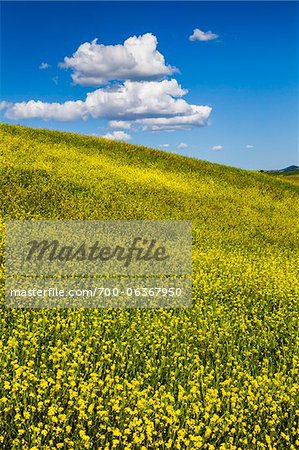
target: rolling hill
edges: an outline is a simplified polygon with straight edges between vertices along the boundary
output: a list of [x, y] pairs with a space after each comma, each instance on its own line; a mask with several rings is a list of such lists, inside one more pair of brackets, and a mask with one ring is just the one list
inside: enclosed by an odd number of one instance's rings
[[273, 176], [275, 176], [279, 179], [283, 179], [283, 181], [288, 182], [295, 185], [299, 185], [299, 167], [295, 165], [293, 165], [281, 170], [277, 170], [267, 171], [265, 172]]
[[151, 149], [94, 137], [0, 124], [1, 172], [1, 292], [4, 293], [4, 237], [6, 220], [83, 219], [172, 219], [192, 220], [193, 236], [193, 307], [189, 309], [153, 310], [136, 309], [78, 310], [12, 310], [1, 307], [0, 405], [2, 412], [0, 442], [3, 449], [107, 448], [148, 450], [153, 449], [296, 449], [299, 437], [296, 424], [298, 420], [299, 364], [298, 344], [299, 252], [299, 187], [269, 174], [241, 170]]

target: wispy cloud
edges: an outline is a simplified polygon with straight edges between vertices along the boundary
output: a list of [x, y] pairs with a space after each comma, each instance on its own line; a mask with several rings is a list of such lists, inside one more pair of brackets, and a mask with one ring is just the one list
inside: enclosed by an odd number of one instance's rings
[[248, 144], [245, 146], [247, 149], [251, 149], [255, 147], [254, 146], [250, 144]]
[[130, 129], [132, 124], [129, 122], [118, 120], [111, 120], [113, 121], [109, 121], [109, 125], [111, 128], [115, 128], [126, 129], [126, 130]]
[[4, 101], [0, 101], [0, 110], [5, 109], [7, 109], [13, 105], [11, 102]]
[[223, 146], [221, 145], [214, 145], [216, 146], [212, 146], [211, 149], [215, 151], [219, 151], [223, 149]]
[[166, 144], [160, 144], [159, 147], [162, 148], [168, 148], [170, 146], [167, 142]]
[[213, 33], [210, 31], [205, 32], [197, 28], [193, 30], [193, 34], [189, 36], [189, 40], [192, 41], [201, 41], [203, 42], [217, 39], [219, 37], [217, 34]]
[[44, 62], [43, 62], [39, 65], [39, 69], [43, 70], [47, 69], [51, 67], [48, 63]]

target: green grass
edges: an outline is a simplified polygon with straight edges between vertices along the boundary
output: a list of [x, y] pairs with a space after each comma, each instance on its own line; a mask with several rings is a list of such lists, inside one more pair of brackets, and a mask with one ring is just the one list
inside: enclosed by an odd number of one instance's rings
[[[246, 171], [133, 145], [80, 135], [1, 124], [0, 129], [1, 173], [0, 231], [3, 240], [5, 220], [84, 219], [175, 219], [192, 220], [193, 236], [193, 308], [185, 310], [16, 310], [1, 309], [0, 404], [2, 412], [0, 426], [3, 449], [138, 449], [189, 449], [200, 448], [209, 450], [298, 449], [299, 378], [298, 325], [299, 186], [263, 173]], [[2, 290], [4, 294], [4, 262], [1, 262]]]

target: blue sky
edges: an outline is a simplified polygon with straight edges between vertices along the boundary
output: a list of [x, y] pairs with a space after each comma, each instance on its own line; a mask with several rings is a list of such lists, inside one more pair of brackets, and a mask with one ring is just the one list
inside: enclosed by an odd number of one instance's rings
[[[130, 138], [129, 142], [163, 149], [219, 163], [250, 169], [275, 169], [298, 163], [298, 137], [297, 132], [298, 108], [298, 3], [293, 2], [160, 2], [2, 2], [1, 100], [7, 102], [1, 112], [1, 121], [91, 134]], [[140, 75], [144, 67], [142, 58], [135, 69], [129, 68], [122, 79], [112, 71], [119, 70], [117, 65], [113, 67], [109, 46], [105, 49], [103, 65], [96, 70], [97, 77], [105, 80], [91, 86], [89, 71], [86, 82], [81, 80], [86, 71], [78, 57], [65, 68], [57, 66], [67, 57], [72, 57], [80, 45], [98, 38], [93, 51], [99, 49], [98, 43], [107, 46], [123, 45], [129, 37], [146, 35], [146, 32], [157, 38], [157, 50], [165, 59], [161, 73], [152, 74], [155, 61], [148, 59], [145, 63], [148, 76]], [[129, 106], [115, 103], [112, 114], [110, 104], [101, 105], [101, 113], [86, 112], [86, 94], [101, 91], [113, 92], [121, 88], [130, 78], [133, 83], [125, 95]], [[71, 100], [70, 109], [80, 109], [79, 116], [72, 112], [70, 121], [59, 121], [48, 104], [54, 102], [63, 104]], [[201, 108], [190, 126], [180, 125], [180, 116], [189, 118], [194, 108], [190, 105], [212, 107], [211, 114]], [[18, 107], [9, 113], [15, 103], [41, 100], [43, 113], [32, 112], [32, 106]], [[194, 29], [213, 33], [211, 39], [203, 40], [189, 40]], [[171, 93], [167, 92], [160, 103], [159, 90], [163, 80], [175, 80], [174, 85], [164, 84]], [[160, 125], [153, 132], [153, 123], [160, 123], [160, 117], [172, 118], [168, 129]], [[143, 100], [138, 97], [140, 84], [150, 86]], [[142, 104], [137, 107], [147, 111], [138, 117], [136, 99]], [[118, 114], [125, 119], [126, 124], [120, 127]], [[144, 38], [144, 49], [150, 43], [152, 38]], [[72, 74], [79, 75], [80, 83], [71, 78]], [[179, 86], [189, 92], [178, 95]], [[41, 70], [41, 63], [46, 63], [50, 66]], [[96, 111], [102, 101], [97, 99]], [[168, 67], [175, 66], [179, 73]], [[76, 100], [82, 101], [77, 108]], [[176, 100], [184, 101], [181, 106]]]

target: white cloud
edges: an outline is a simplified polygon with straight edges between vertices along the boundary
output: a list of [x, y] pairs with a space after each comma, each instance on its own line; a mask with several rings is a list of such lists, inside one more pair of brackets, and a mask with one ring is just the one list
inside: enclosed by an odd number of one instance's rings
[[219, 145], [216, 145], [210, 148], [215, 151], [219, 151], [223, 149], [223, 146]]
[[5, 109], [7, 109], [13, 105], [11, 102], [4, 101], [0, 101], [0, 110]]
[[250, 144], [248, 144], [245, 146], [247, 149], [251, 149], [255, 147], [254, 146]]
[[192, 41], [203, 41], [201, 42], [207, 41], [214, 40], [218, 38], [219, 37], [218, 35], [213, 33], [210, 31], [205, 32], [197, 28], [193, 30], [193, 34], [189, 36], [189, 40]]
[[43, 62], [39, 65], [39, 69], [43, 70], [47, 69], [51, 67], [48, 63], [44, 62]]
[[169, 146], [169, 144], [160, 144], [159, 147], [162, 148], [168, 148]]
[[188, 147], [188, 145], [187, 144], [182, 142], [182, 143], [179, 144], [177, 148], [180, 149], [184, 149]]
[[149, 32], [141, 36], [133, 36], [125, 40], [123, 44], [113, 45], [108, 45], [98, 44], [96, 39], [90, 43], [86, 42], [81, 45], [71, 57], [65, 57], [63, 63], [60, 63], [60, 67], [73, 69], [72, 78], [75, 84], [79, 84], [85, 86], [99, 86], [104, 85], [113, 80], [121, 81], [128, 80], [149, 80], [158, 79], [165, 76], [173, 74], [177, 69], [169, 65], [166, 65], [164, 56], [157, 50], [157, 38]]
[[98, 119], [108, 119], [114, 124], [121, 120], [122, 128], [127, 127], [132, 123], [140, 124], [145, 130], [173, 130], [183, 128], [190, 128], [194, 126], [206, 126], [212, 109], [208, 106], [202, 106], [189, 104], [182, 97], [188, 92], [179, 85], [175, 79], [161, 81], [141, 82], [126, 81], [121, 85], [105, 89], [98, 89], [86, 95], [86, 100], [69, 101], [62, 103], [49, 103], [31, 100], [27, 102], [16, 103], [10, 106], [5, 113], [6, 117], [14, 120], [36, 118], [51, 119], [61, 121], [85, 120], [89, 118]]
[[135, 122], [142, 124], [144, 130], [159, 131], [163, 130], [165, 131], [183, 129], [189, 129], [195, 126], [198, 127], [202, 127], [207, 125], [208, 121], [212, 108], [208, 106], [201, 106], [186, 104], [188, 107], [184, 113], [176, 115], [169, 117], [149, 118], [139, 119]]
[[[14, 103], [0, 102], [0, 109], [6, 109], [4, 116], [12, 120], [38, 118], [46, 120], [69, 121], [95, 119], [107, 119], [111, 128], [117, 130], [106, 134], [105, 137], [122, 140], [129, 139], [130, 135], [120, 130], [128, 130], [171, 131], [182, 129], [189, 129], [208, 125], [212, 108], [208, 106], [190, 104], [183, 97], [189, 92], [179, 85], [176, 79], [168, 79], [177, 69], [167, 64], [164, 57], [157, 49], [157, 38], [150, 33], [139, 36], [133, 36], [120, 45], [107, 45], [98, 44], [96, 40], [81, 44], [71, 58], [65, 57], [60, 66], [71, 69], [74, 83], [89, 86], [102, 86], [86, 94], [85, 98], [70, 101], [49, 103], [38, 100], [32, 100]], [[45, 62], [41, 62], [40, 69], [46, 69], [51, 66]], [[51, 80], [58, 85], [58, 76], [54, 76]], [[177, 148], [186, 148], [187, 144], [181, 143]]]
[[109, 126], [112, 128], [118, 128], [125, 129], [127, 130], [131, 128], [131, 123], [129, 122], [124, 121], [112, 120], [113, 121], [109, 121]]
[[6, 112], [5, 116], [10, 119], [14, 120], [23, 119], [39, 118], [46, 119], [54, 119], [60, 121], [70, 121], [88, 118], [84, 101], [68, 101], [61, 104], [59, 103], [46, 103], [38, 100], [38, 101], [31, 100], [27, 102], [14, 103]]
[[128, 134], [122, 131], [113, 131], [112, 133], [108, 133], [100, 137], [114, 140], [123, 141], [127, 141], [131, 139], [131, 135]]

